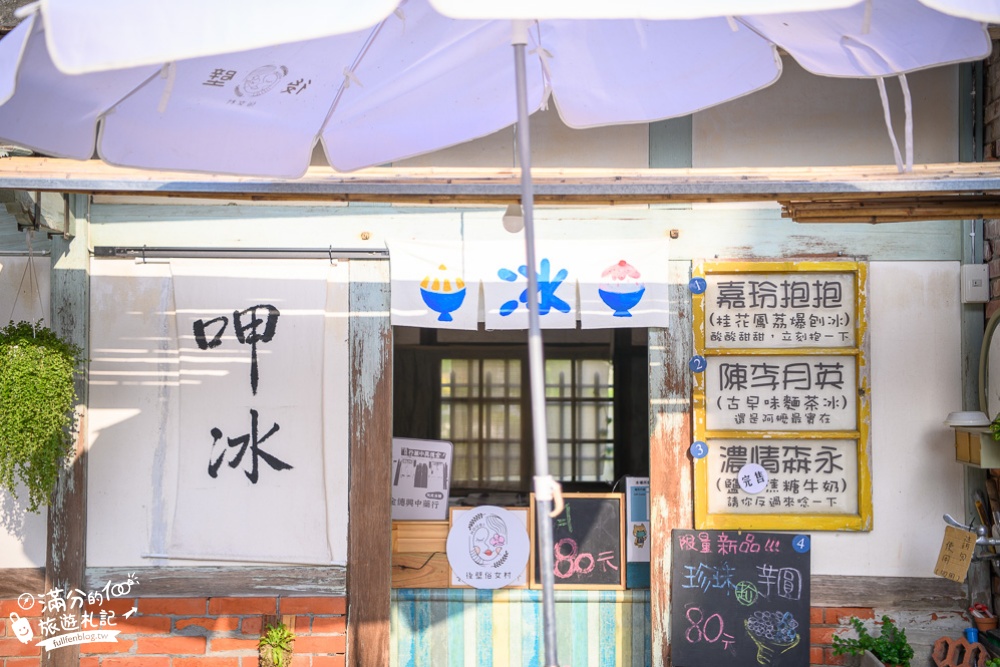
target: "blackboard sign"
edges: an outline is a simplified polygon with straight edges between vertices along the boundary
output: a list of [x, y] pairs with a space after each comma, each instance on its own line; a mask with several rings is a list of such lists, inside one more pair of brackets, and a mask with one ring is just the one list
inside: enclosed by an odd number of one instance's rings
[[806, 535], [753, 532], [672, 530], [671, 584], [671, 631], [672, 664], [678, 667], [693, 667], [707, 665], [785, 667], [805, 667], [809, 664], [810, 560], [810, 537]]
[[[624, 495], [618, 494], [565, 493], [563, 497], [565, 505], [563, 512], [551, 520], [553, 536], [555, 588], [575, 589], [624, 589], [626, 572], [623, 543]], [[540, 560], [538, 556], [537, 522], [535, 497], [531, 494], [532, 546], [530, 569], [532, 573], [532, 588], [541, 587]]]

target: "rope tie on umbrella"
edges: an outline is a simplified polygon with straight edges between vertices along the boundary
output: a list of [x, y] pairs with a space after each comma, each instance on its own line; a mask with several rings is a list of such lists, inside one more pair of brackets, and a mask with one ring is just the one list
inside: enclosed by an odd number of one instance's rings
[[[389, 19], [387, 17], [373, 27], [366, 40], [351, 64], [343, 69], [344, 79], [339, 88], [322, 123], [321, 128], [326, 126], [339, 104], [345, 91], [349, 88], [352, 81], [360, 87], [364, 86], [355, 74], [356, 70]], [[405, 16], [398, 8], [394, 15], [403, 22], [405, 30]]]
[[905, 117], [904, 131], [905, 149], [905, 165], [902, 159], [892, 123], [888, 98], [885, 86], [884, 77], [878, 77], [877, 82], [883, 109], [885, 122], [893, 149], [897, 169], [901, 172], [911, 172], [913, 167], [913, 134], [912, 101], [905, 74], [900, 74], [899, 78], [903, 94]]
[[170, 62], [163, 65], [160, 72], [160, 78], [166, 80], [158, 107], [158, 113], [163, 114], [166, 110], [168, 103], [173, 91], [176, 80], [177, 68], [175, 62]]
[[[555, 56], [542, 45], [540, 25], [538, 20], [532, 22], [535, 29], [533, 35], [536, 46], [528, 52], [527, 50], [527, 55], [533, 55], [538, 58], [541, 71], [543, 86], [542, 99], [538, 109], [547, 111], [549, 99], [553, 92], [551, 70], [549, 61]], [[531, 34], [529, 30], [527, 34]]]
[[892, 123], [890, 107], [884, 81], [885, 75], [876, 72], [858, 57], [858, 51], [863, 51], [871, 56], [873, 60], [879, 61], [883, 71], [897, 72], [898, 68], [893, 67], [874, 47], [848, 35], [841, 37], [841, 43], [857, 68], [876, 79], [884, 114], [884, 119], [893, 150], [895, 163], [899, 172], [911, 172], [913, 168], [913, 134], [912, 101], [905, 74], [899, 71], [898, 75], [903, 95], [905, 120], [904, 125], [905, 161], [901, 154]]
[[19, 7], [14, 10], [14, 17], [20, 19], [25, 19], [30, 15], [39, 12], [42, 4], [40, 0]]
[[343, 87], [345, 89], [349, 88], [353, 82], [360, 87], [364, 87], [360, 80], [356, 75], [354, 71], [347, 67], [343, 69], [344, 80], [345, 79]]
[[542, 101], [540, 107], [541, 110], [547, 110], [549, 99], [552, 93], [551, 76], [551, 71], [549, 61], [553, 56], [551, 52], [539, 45], [527, 53], [538, 57], [542, 72], [543, 84], [543, 90]]

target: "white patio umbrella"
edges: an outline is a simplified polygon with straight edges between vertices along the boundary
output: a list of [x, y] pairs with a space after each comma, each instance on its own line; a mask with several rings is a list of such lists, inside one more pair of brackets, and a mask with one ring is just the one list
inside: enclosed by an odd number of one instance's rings
[[[303, 175], [319, 142], [332, 166], [343, 171], [384, 163], [475, 139], [517, 122], [527, 266], [535, 265], [528, 115], [552, 99], [566, 125], [577, 128], [651, 121], [686, 115], [766, 87], [781, 75], [779, 47], [816, 75], [877, 78], [889, 121], [883, 77], [900, 76], [909, 119], [905, 74], [934, 66], [983, 59], [991, 49], [983, 21], [1000, 21], [1000, 0], [813, 0], [804, 11], [801, 0], [718, 0], [713, 2], [517, 0], [470, 2], [466, 0], [287, 0], [279, 5], [267, 0], [176, 0], [170, 3], [129, 0], [42, 0], [0, 45], [0, 139], [59, 157], [89, 159], [95, 154], [112, 165], [291, 178]], [[548, 474], [542, 351], [537, 299], [529, 299], [529, 358], [542, 565], [545, 666], [557, 665], [552, 594], [552, 537], [545, 516], [552, 505], [553, 485]], [[913, 162], [909, 122], [904, 160], [889, 128], [899, 168]], [[535, 271], [528, 271], [528, 294], [538, 293]]]
[[[791, 12], [798, 0], [729, 0], [701, 3], [636, 0], [572, 3], [565, 0], [520, 0], [500, 3], [433, 0], [445, 12], [469, 12], [474, 18], [448, 19], [425, 0], [318, 1], [221, 0], [162, 3], [131, 0], [44, 0], [0, 45], [0, 138], [54, 156], [87, 159], [96, 154], [109, 163], [121, 166], [293, 178], [303, 175], [318, 141], [332, 166], [343, 171], [385, 163], [474, 139], [513, 124], [516, 118], [510, 18], [543, 17], [528, 30], [526, 81], [528, 111], [534, 112], [550, 98], [568, 126], [578, 128], [649, 121], [686, 115], [766, 87], [781, 75], [780, 47], [812, 73], [831, 76], [881, 78], [939, 65], [984, 58], [991, 41], [981, 24], [932, 10], [917, 0], [813, 0], [808, 11]], [[934, 0], [976, 6], [971, 0]], [[576, 19], [580, 17], [649, 17]]]

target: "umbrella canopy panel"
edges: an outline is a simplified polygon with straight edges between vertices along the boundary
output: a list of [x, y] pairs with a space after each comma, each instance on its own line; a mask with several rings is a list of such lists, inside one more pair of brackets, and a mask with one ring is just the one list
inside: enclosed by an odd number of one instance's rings
[[[92, 33], [89, 23], [104, 15], [104, 0], [73, 10], [80, 4], [50, 0], [0, 42], [0, 127], [0, 140], [50, 155], [83, 159], [96, 154], [113, 165], [294, 179], [306, 173], [315, 144], [321, 143], [330, 164], [342, 171], [386, 163], [470, 141], [515, 123], [514, 73], [510, 50], [510, 20], [456, 19], [442, 15], [425, 0], [412, 0], [394, 9], [379, 5], [373, 16], [388, 15], [370, 28], [357, 29], [360, 17], [339, 22], [308, 7], [282, 6], [282, 16], [299, 10], [298, 33], [282, 18], [271, 44], [262, 45], [253, 5], [245, 11], [214, 3], [186, 16], [199, 29], [171, 34], [171, 43], [145, 52], [133, 37], [124, 38], [128, 48], [105, 44], [117, 39], [100, 31], [160, 19], [137, 14], [146, 3], [107, 2], [122, 14]], [[828, 76], [876, 78], [985, 57], [991, 49], [988, 34], [980, 23], [940, 13], [914, 0], [872, 0], [845, 7], [773, 15], [778, 5], [764, 1], [743, 3], [746, 14], [675, 20], [544, 20], [532, 23], [528, 32], [526, 83], [529, 112], [542, 108], [551, 97], [565, 123], [576, 128], [652, 121], [689, 114], [765, 88], [780, 77], [779, 45], [811, 72]], [[123, 55], [100, 55], [105, 48], [136, 54], [129, 62], [139, 66], [110, 70], [101, 68], [127, 63]], [[81, 74], [66, 74], [57, 67], [70, 55]], [[213, 43], [211, 26], [226, 38]], [[237, 37], [246, 22], [246, 39]], [[149, 44], [158, 41], [150, 27]]]

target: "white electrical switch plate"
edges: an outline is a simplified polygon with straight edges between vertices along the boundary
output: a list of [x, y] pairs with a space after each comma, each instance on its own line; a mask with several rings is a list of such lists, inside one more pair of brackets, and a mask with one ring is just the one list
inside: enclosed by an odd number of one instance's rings
[[985, 303], [989, 301], [989, 272], [988, 265], [984, 264], [976, 265], [962, 265], [961, 270], [962, 279], [961, 288], [961, 297], [963, 303]]

